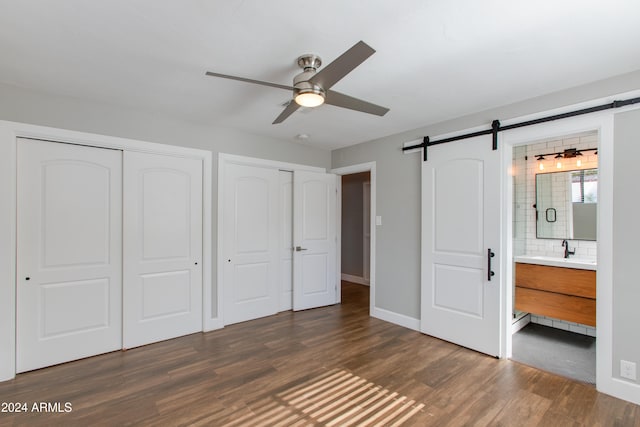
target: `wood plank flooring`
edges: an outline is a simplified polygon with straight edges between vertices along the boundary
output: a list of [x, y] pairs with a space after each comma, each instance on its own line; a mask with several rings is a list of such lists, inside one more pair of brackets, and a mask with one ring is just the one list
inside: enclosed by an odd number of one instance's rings
[[[640, 407], [597, 392], [593, 387], [506, 360], [497, 360], [457, 346], [368, 316], [368, 288], [343, 282], [343, 304], [295, 313], [286, 312], [266, 318], [230, 326], [218, 331], [196, 334], [123, 352], [116, 352], [18, 375], [15, 380], [0, 383], [0, 402], [27, 403], [28, 413], [0, 413], [0, 425], [56, 425], [73, 426], [150, 425], [173, 426], [183, 425], [222, 426], [350, 426], [362, 425], [395, 426], [640, 426]], [[42, 412], [33, 411], [34, 404], [44, 403]]]

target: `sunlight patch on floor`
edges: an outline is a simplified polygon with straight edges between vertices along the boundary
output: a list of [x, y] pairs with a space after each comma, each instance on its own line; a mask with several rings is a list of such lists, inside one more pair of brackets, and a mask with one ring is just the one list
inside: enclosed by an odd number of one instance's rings
[[294, 386], [251, 406], [251, 412], [226, 424], [225, 427], [243, 426], [300, 426], [317, 425], [346, 427], [353, 426], [389, 427], [402, 425], [421, 410], [426, 405], [414, 401], [343, 370], [336, 369]]

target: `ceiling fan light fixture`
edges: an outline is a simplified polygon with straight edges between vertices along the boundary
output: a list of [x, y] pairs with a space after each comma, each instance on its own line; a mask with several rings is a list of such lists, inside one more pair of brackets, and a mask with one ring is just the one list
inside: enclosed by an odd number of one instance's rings
[[303, 107], [315, 107], [319, 106], [323, 104], [325, 100], [325, 94], [323, 90], [316, 87], [311, 87], [313, 88], [295, 89], [295, 94], [294, 99], [297, 104]]

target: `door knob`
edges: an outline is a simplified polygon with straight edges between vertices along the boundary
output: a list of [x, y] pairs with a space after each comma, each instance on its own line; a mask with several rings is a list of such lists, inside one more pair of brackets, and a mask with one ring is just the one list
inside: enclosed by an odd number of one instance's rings
[[308, 248], [303, 248], [300, 246], [296, 246], [295, 249], [297, 252], [304, 251], [308, 250], [306, 249]]

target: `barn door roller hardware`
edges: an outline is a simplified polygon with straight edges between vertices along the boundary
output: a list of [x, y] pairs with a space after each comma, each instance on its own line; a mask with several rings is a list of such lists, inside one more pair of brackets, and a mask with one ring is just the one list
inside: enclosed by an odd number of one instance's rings
[[492, 135], [492, 149], [497, 151], [498, 143], [498, 132], [558, 120], [601, 111], [605, 110], [618, 108], [638, 103], [640, 102], [640, 97], [614, 101], [609, 103], [574, 111], [554, 115], [523, 122], [502, 126], [498, 120], [494, 120], [491, 125], [491, 129], [488, 129], [479, 131], [433, 141], [427, 136], [424, 137], [422, 143], [408, 146], [402, 148], [403, 152], [419, 148], [423, 148], [423, 160], [427, 162], [427, 147], [440, 144], [471, 138], [484, 135]]

